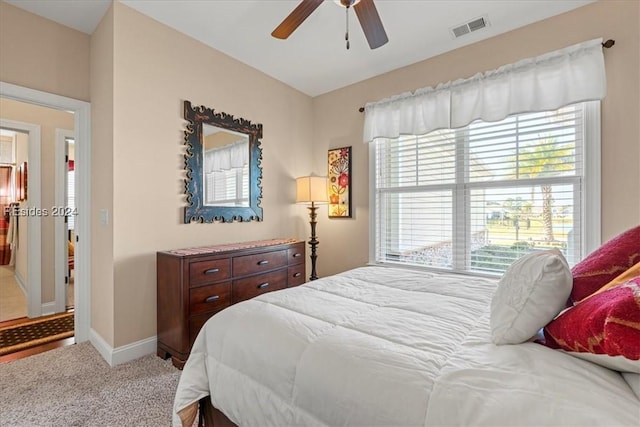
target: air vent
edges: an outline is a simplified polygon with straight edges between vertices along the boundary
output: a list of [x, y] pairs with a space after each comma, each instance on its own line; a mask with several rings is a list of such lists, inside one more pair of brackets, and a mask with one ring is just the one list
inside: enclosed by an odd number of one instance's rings
[[468, 23], [469, 28], [472, 32], [485, 27], [486, 26], [484, 18], [480, 18], [476, 19]]
[[486, 16], [482, 17], [476, 18], [468, 22], [461, 25], [456, 26], [450, 29], [450, 31], [454, 38], [460, 37], [462, 36], [489, 26], [489, 22]]
[[452, 31], [455, 37], [459, 37], [463, 35], [467, 34], [470, 32], [469, 28], [467, 24], [464, 24], [464, 25], [453, 28]]

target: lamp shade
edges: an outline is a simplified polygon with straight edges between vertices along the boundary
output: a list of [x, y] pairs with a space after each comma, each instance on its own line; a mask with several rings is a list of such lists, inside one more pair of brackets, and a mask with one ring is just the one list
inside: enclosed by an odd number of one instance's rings
[[308, 203], [312, 202], [319, 203], [328, 203], [327, 178], [318, 176], [306, 176], [302, 177], [296, 178], [297, 192], [296, 203]]

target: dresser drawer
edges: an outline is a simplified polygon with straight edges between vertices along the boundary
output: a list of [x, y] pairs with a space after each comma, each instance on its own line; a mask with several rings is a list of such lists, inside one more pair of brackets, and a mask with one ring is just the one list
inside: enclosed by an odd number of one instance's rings
[[243, 300], [249, 299], [264, 293], [276, 290], [287, 288], [287, 268], [263, 274], [256, 277], [250, 277], [233, 281], [232, 300], [232, 304]]
[[189, 268], [189, 286], [195, 286], [200, 284], [211, 283], [230, 278], [230, 273], [231, 271], [230, 266], [231, 260], [228, 258], [224, 259], [220, 259], [200, 261], [190, 263]]
[[190, 315], [211, 311], [214, 311], [230, 305], [231, 301], [231, 281], [194, 288], [189, 290], [189, 311]]
[[305, 283], [305, 264], [297, 264], [299, 265], [290, 266], [288, 269], [288, 282], [287, 286], [290, 287], [297, 286]]
[[288, 265], [300, 264], [304, 264], [304, 252], [305, 254], [304, 248], [304, 244], [305, 243], [301, 242], [294, 245], [287, 250], [288, 256]]
[[287, 250], [272, 251], [259, 254], [235, 257], [233, 259], [233, 276], [235, 277], [249, 275], [271, 270], [282, 267], [287, 265]]

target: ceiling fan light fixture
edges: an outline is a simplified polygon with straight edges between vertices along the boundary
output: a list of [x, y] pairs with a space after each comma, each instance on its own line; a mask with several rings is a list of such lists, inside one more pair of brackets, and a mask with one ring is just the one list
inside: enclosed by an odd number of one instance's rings
[[335, 1], [333, 2], [342, 7], [348, 8], [354, 6], [360, 2], [360, 0], [333, 0]]

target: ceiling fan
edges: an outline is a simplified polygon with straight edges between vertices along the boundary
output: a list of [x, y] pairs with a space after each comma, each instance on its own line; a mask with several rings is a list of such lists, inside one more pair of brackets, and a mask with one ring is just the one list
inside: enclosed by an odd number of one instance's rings
[[[371, 49], [375, 49], [387, 43], [388, 38], [381, 21], [373, 0], [339, 0], [340, 4], [346, 8], [347, 12], [347, 29], [345, 37], [349, 49], [348, 17], [349, 7], [353, 7]], [[271, 34], [274, 38], [284, 39], [288, 38], [297, 28], [324, 0], [302, 0], [298, 6], [293, 10]]]

